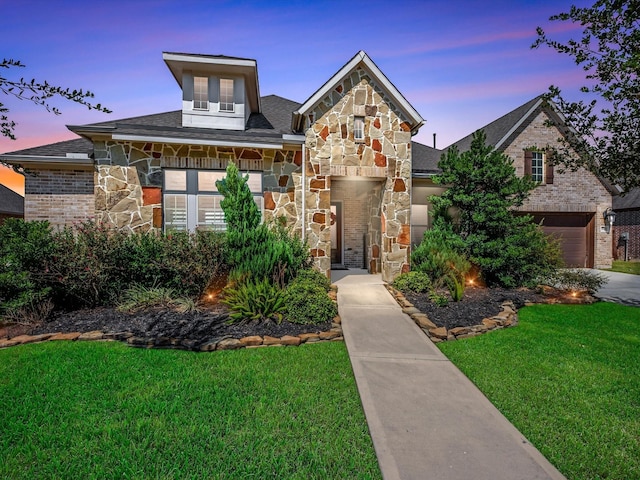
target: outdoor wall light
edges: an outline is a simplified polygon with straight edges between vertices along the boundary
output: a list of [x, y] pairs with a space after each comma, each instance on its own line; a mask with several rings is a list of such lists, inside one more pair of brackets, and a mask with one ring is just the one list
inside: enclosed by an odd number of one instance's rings
[[603, 213], [603, 215], [605, 223], [605, 227], [606, 233], [610, 233], [611, 228], [614, 222], [615, 222], [616, 214], [609, 206]]

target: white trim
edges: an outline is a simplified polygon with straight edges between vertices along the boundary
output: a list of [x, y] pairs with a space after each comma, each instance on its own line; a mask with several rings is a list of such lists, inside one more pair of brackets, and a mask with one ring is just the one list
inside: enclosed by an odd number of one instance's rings
[[294, 112], [294, 116], [301, 116], [307, 113], [311, 109], [335, 87], [335, 85], [345, 77], [360, 64], [363, 64], [376, 82], [382, 86], [393, 101], [397, 103], [400, 108], [404, 110], [415, 124], [413, 130], [417, 129], [424, 124], [424, 120], [421, 116], [409, 103], [399, 91], [376, 65], [365, 52], [361, 50], [343, 67], [335, 74], [302, 105]]
[[184, 138], [147, 136], [129, 135], [119, 135], [112, 135], [113, 140], [148, 142], [179, 144], [206, 145], [211, 146], [235, 146], [249, 148], [283, 149], [283, 143], [268, 143], [246, 142], [230, 141], [204, 140]]
[[512, 127], [494, 146], [497, 151], [500, 147], [524, 122], [542, 103], [541, 97]]
[[207, 56], [199, 55], [179, 54], [167, 52], [163, 52], [163, 60], [167, 61], [196, 62], [205, 64], [222, 65], [243, 66], [256, 67], [257, 63], [255, 60], [245, 59], [226, 58]]
[[282, 137], [284, 142], [292, 143], [296, 142], [295, 143], [299, 142], [303, 144], [304, 144], [305, 140], [305, 136], [303, 135], [299, 135], [283, 134]]
[[94, 160], [86, 156], [79, 158], [72, 157], [50, 156], [24, 155], [0, 155], [0, 160], [10, 163], [21, 163], [44, 164], [57, 164], [80, 165], [94, 165]]

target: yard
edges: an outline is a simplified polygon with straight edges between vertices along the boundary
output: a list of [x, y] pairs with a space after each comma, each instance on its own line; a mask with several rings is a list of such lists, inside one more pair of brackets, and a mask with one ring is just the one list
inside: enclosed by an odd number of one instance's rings
[[120, 343], [86, 342], [49, 342], [0, 350], [0, 478], [363, 478], [381, 478], [344, 343], [334, 342], [290, 348], [267, 348], [205, 354], [180, 351], [132, 349]]
[[628, 261], [614, 260], [612, 267], [610, 270], [616, 272], [633, 274], [640, 275], [640, 261]]
[[439, 344], [442, 350], [485, 394], [510, 421], [569, 479], [640, 478], [640, 374], [640, 309], [604, 302], [587, 306], [577, 305], [541, 305], [524, 308], [519, 313], [520, 323], [517, 327], [466, 340]]

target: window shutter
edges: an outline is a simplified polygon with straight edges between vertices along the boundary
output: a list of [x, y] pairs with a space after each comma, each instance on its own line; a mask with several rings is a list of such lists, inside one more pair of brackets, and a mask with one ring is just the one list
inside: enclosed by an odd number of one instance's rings
[[552, 158], [552, 153], [548, 152], [547, 152], [545, 156], [545, 183], [548, 184], [553, 184], [554, 182], [554, 167], [551, 163], [550, 161]]
[[524, 150], [524, 174], [530, 176], [532, 175], [532, 152], [528, 150]]

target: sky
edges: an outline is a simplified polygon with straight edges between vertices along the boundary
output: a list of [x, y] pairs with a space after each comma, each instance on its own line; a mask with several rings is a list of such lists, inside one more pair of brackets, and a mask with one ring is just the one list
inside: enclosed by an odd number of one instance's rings
[[[60, 99], [50, 100], [63, 114], [57, 116], [29, 102], [17, 100], [0, 92], [0, 101], [9, 110], [8, 117], [17, 123], [15, 141], [0, 136], [0, 154], [78, 137], [65, 127], [181, 109], [181, 91], [162, 59], [162, 51], [238, 56], [257, 60], [261, 95], [275, 94], [302, 103], [360, 50], [364, 50], [426, 121], [414, 140], [433, 146], [433, 133], [437, 134], [437, 148], [443, 148], [546, 91], [552, 83], [567, 93], [579, 90], [585, 74], [568, 58], [547, 47], [531, 49], [539, 25], [554, 38], [579, 37], [580, 27], [563, 22], [549, 22], [549, 16], [589, 3], [583, 1], [557, 0], [289, 1], [146, 0], [142, 1], [0, 0], [2, 35], [1, 58], [20, 60], [27, 67], [0, 71], [0, 77], [45, 80], [54, 85], [93, 91], [96, 101], [114, 112], [106, 115]], [[0, 166], [0, 182], [23, 194], [23, 179]]]

